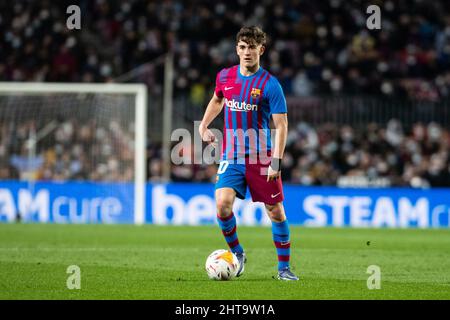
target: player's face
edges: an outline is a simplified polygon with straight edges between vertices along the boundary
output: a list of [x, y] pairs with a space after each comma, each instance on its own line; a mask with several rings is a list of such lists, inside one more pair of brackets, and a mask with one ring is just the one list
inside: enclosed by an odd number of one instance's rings
[[257, 65], [259, 65], [260, 56], [263, 54], [264, 50], [264, 46], [260, 44], [259, 45], [255, 44], [250, 44], [246, 42], [242, 41], [239, 41], [236, 48], [237, 49], [237, 53], [240, 59], [240, 64], [245, 67], [247, 68], [251, 68]]

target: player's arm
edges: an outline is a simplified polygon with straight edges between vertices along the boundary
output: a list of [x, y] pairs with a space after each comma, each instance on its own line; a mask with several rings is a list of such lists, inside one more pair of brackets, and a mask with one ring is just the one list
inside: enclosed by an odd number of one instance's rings
[[223, 108], [223, 97], [219, 97], [214, 93], [207, 107], [204, 115], [199, 127], [199, 132], [202, 139], [204, 141], [211, 143], [215, 141], [215, 137], [213, 133], [207, 128], [213, 120], [219, 115]]
[[267, 180], [268, 181], [275, 179], [279, 176], [281, 167], [281, 160], [283, 157], [286, 144], [288, 127], [287, 113], [280, 113], [278, 114], [273, 114], [272, 117], [274, 123], [275, 131], [275, 143], [272, 155], [272, 159], [271, 164], [269, 168]]
[[287, 106], [285, 97], [280, 83], [272, 76], [268, 84], [269, 85], [268, 96], [269, 103], [273, 121], [276, 130], [275, 135], [275, 145], [273, 149], [271, 164], [268, 171], [267, 181], [274, 180], [278, 178], [280, 174], [281, 164], [281, 160], [284, 154], [287, 137], [288, 124], [287, 115]]

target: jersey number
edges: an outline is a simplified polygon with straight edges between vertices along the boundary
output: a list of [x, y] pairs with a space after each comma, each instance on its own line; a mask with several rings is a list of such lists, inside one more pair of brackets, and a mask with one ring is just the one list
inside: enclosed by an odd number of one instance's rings
[[219, 165], [218, 172], [216, 173], [220, 174], [224, 173], [226, 170], [229, 164], [229, 162], [227, 161], [222, 161], [222, 163], [221, 161]]

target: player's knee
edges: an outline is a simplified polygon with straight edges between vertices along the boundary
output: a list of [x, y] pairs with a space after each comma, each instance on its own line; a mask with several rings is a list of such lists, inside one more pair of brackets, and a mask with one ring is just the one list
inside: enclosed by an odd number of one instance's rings
[[218, 199], [217, 202], [217, 211], [219, 216], [222, 217], [226, 217], [230, 215], [232, 211], [232, 202], [228, 200], [224, 199]]
[[280, 222], [285, 220], [286, 219], [283, 208], [280, 204], [275, 204], [277, 205], [266, 205], [266, 209], [270, 219], [273, 221]]

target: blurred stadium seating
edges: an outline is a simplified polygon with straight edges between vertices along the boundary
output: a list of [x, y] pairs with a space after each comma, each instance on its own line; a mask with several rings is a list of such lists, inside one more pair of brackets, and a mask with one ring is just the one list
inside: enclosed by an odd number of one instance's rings
[[[171, 48], [175, 54], [174, 126], [192, 128], [192, 122], [200, 118], [213, 89], [215, 75], [221, 68], [237, 63], [234, 46], [234, 36], [243, 24], [259, 24], [270, 35], [268, 49], [262, 61], [263, 66], [279, 78], [288, 99], [290, 129], [286, 155], [283, 161], [283, 181], [305, 185], [352, 185], [357, 184], [423, 187], [430, 186], [450, 186], [450, 130], [450, 3], [446, 1], [343, 1], [337, 0], [315, 1], [262, 1], [258, 3], [246, 0], [192, 1], [90, 1], [39, 1], [26, 0], [17, 2], [0, 2], [0, 81], [103, 82], [115, 82], [133, 69], [126, 81], [147, 83], [150, 98], [149, 115], [161, 114], [162, 103], [163, 65], [158, 59]], [[116, 126], [94, 129], [106, 131], [98, 141], [89, 123], [81, 124], [66, 118], [53, 137], [40, 146], [36, 161], [35, 175], [41, 180], [66, 180], [129, 181], [131, 176], [121, 173], [101, 174], [84, 162], [84, 152], [99, 152], [97, 158], [104, 158], [104, 170], [116, 167], [104, 149], [94, 147], [107, 144], [115, 130], [127, 130]], [[0, 179], [20, 178], [23, 170], [20, 159], [30, 127], [40, 125], [31, 120], [12, 126], [0, 120]], [[150, 181], [161, 181], [161, 119], [149, 117], [148, 169]], [[183, 165], [172, 167], [172, 181], [214, 181], [215, 166]], [[382, 6], [382, 30], [367, 31], [365, 9], [370, 3]], [[78, 4], [82, 11], [82, 30], [70, 31], [65, 28], [66, 9], [69, 4]], [[64, 145], [79, 145], [71, 154], [61, 151]], [[82, 148], [82, 139], [90, 139], [90, 148]], [[126, 162], [130, 154], [116, 155]]]

